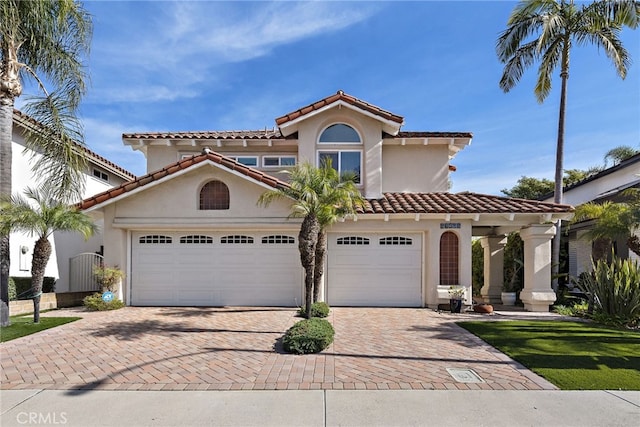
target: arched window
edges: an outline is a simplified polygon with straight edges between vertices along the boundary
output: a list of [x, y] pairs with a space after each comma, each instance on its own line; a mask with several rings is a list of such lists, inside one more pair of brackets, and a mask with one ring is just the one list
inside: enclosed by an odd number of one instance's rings
[[320, 136], [319, 143], [338, 144], [342, 143], [351, 144], [357, 144], [361, 143], [360, 137], [356, 130], [350, 126], [342, 123], [338, 123], [331, 125], [324, 130]]
[[440, 285], [450, 286], [453, 285], [459, 285], [459, 244], [457, 235], [452, 232], [444, 232], [440, 239]]
[[199, 197], [199, 210], [224, 210], [229, 209], [229, 202], [230, 200], [228, 187], [222, 181], [210, 181], [202, 187]]

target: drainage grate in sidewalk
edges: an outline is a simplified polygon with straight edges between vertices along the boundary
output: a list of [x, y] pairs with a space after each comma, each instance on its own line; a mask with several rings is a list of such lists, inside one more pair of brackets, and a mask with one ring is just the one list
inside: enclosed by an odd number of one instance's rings
[[471, 369], [457, 368], [446, 368], [447, 372], [458, 382], [465, 383], [483, 383], [485, 382], [476, 372]]

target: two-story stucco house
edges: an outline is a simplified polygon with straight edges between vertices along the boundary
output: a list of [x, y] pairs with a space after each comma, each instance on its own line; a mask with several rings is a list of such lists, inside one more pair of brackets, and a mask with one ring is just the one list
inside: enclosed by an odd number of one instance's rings
[[[56, 292], [63, 292], [81, 290], [86, 289], [76, 289], [70, 278], [70, 260], [80, 254], [87, 253], [101, 252], [102, 244], [102, 235], [98, 233], [86, 241], [79, 234], [64, 232], [55, 232], [50, 238], [52, 246], [52, 253], [44, 274], [56, 278]], [[25, 131], [39, 132], [43, 125], [20, 111], [14, 109], [13, 118], [12, 151], [12, 190], [14, 194], [22, 194], [27, 187], [37, 187], [38, 179], [33, 172], [32, 167], [42, 155], [25, 147]], [[77, 145], [76, 149], [81, 150], [85, 153], [87, 160], [87, 168], [84, 172], [85, 187], [83, 197], [87, 197], [104, 191], [110, 188], [118, 186], [135, 178], [133, 174], [83, 146]], [[31, 276], [31, 261], [35, 237], [22, 233], [10, 233], [10, 253], [11, 259], [10, 276], [23, 277]], [[91, 274], [91, 268], [86, 271]]]
[[468, 193], [448, 193], [450, 160], [472, 141], [470, 132], [402, 132], [404, 118], [341, 91], [277, 118], [274, 130], [124, 133], [123, 142], [146, 155], [148, 174], [85, 200], [81, 208], [104, 220], [106, 263], [125, 266], [128, 274], [120, 295], [129, 305], [274, 306], [296, 306], [303, 301], [303, 275], [296, 241], [301, 221], [288, 218], [291, 203], [284, 201], [261, 208], [255, 203], [264, 191], [287, 185], [282, 170], [306, 160], [318, 165], [327, 156], [339, 171], [356, 171], [366, 204], [356, 216], [347, 218], [330, 228], [322, 299], [334, 306], [385, 306], [434, 307], [447, 300], [449, 285], [467, 286], [466, 302], [471, 303], [471, 237], [482, 236], [485, 242], [486, 283], [482, 293], [487, 301], [499, 301], [502, 282], [502, 250], [505, 233], [519, 229], [526, 244], [526, 284], [521, 296], [528, 310], [546, 310], [556, 297], [550, 287], [550, 240], [555, 233], [554, 220], [571, 217], [571, 206]]
[[[563, 201], [571, 205], [576, 206], [591, 202], [601, 203], [608, 200], [614, 202], [624, 200], [623, 191], [630, 188], [640, 188], [640, 154], [637, 154], [586, 179], [564, 189]], [[563, 240], [567, 244], [569, 264], [569, 274], [576, 278], [580, 273], [592, 270], [592, 263], [593, 243], [584, 237], [592, 225], [594, 221], [584, 221], [576, 224], [564, 224], [568, 232], [566, 239], [563, 234]], [[623, 258], [637, 259], [634, 253], [628, 250], [625, 238], [619, 238], [613, 243], [617, 255]], [[553, 201], [553, 194], [543, 196], [543, 201]]]

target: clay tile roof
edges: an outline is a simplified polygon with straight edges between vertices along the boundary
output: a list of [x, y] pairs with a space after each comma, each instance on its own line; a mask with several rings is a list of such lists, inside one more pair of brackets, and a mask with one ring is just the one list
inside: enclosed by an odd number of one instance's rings
[[[123, 176], [131, 179], [135, 178], [137, 176], [132, 173], [112, 162], [89, 149], [85, 145], [75, 142], [75, 147], [84, 153], [88, 158], [101, 163], [109, 167]], [[22, 124], [22, 125], [30, 127], [34, 132], [45, 128], [45, 125], [36, 120], [24, 113], [14, 108], [13, 113], [14, 119]]]
[[82, 210], [88, 209], [104, 202], [168, 176], [189, 168], [205, 161], [211, 161], [220, 165], [230, 170], [235, 171], [274, 188], [288, 187], [288, 184], [264, 173], [241, 164], [229, 158], [210, 150], [209, 152], [189, 157], [167, 166], [162, 169], [137, 178], [133, 180], [88, 198], [79, 203], [77, 207]]
[[494, 213], [530, 213], [534, 214], [557, 213], [565, 213], [572, 212], [573, 208], [567, 205], [548, 203], [537, 201], [463, 192], [462, 193], [384, 193], [382, 198], [366, 200], [364, 206], [357, 211], [361, 214], [381, 214], [414, 213], [436, 214], [459, 213], [479, 214]]
[[472, 138], [473, 134], [470, 132], [446, 132], [424, 131], [401, 131], [396, 135], [390, 135], [386, 133], [383, 134], [383, 138], [394, 138], [398, 139], [407, 138]]
[[155, 139], [160, 140], [170, 139], [207, 140], [241, 140], [245, 139], [252, 140], [260, 139], [264, 140], [275, 139], [285, 139], [279, 130], [266, 129], [264, 130], [246, 130], [224, 131], [195, 131], [173, 132], [159, 132], [137, 133], [124, 133], [122, 136], [123, 139], [147, 139], [151, 140]]
[[396, 115], [345, 93], [341, 89], [337, 93], [290, 113], [275, 119], [278, 126], [320, 109], [336, 102], [341, 101], [352, 105], [388, 120], [403, 124], [405, 119], [402, 116]]

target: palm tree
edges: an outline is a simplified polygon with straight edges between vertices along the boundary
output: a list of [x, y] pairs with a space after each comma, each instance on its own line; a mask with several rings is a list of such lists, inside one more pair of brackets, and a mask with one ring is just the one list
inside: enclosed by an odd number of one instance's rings
[[[10, 197], [12, 192], [11, 173], [13, 118], [14, 100], [22, 95], [24, 81], [33, 82], [40, 92], [38, 96], [30, 97], [25, 112], [44, 125], [41, 132], [29, 132], [26, 136], [27, 146], [43, 156], [34, 164], [34, 170], [48, 181], [55, 183], [59, 198], [76, 196], [82, 193], [82, 182], [80, 172], [85, 164], [82, 150], [74, 150], [74, 141], [82, 143], [83, 139], [81, 126], [76, 116], [81, 97], [85, 92], [85, 77], [82, 60], [89, 50], [92, 30], [91, 19], [78, 0], [1, 0], [0, 5], [0, 196]], [[0, 325], [5, 326], [9, 324], [8, 298], [8, 283], [10, 263], [9, 235], [1, 235], [0, 244]], [[52, 86], [48, 92], [46, 82]]]
[[623, 192], [623, 196], [627, 197], [627, 201], [618, 203], [607, 201], [600, 203], [590, 202], [577, 207], [571, 223], [576, 223], [588, 220], [595, 220], [593, 225], [584, 236], [595, 243], [593, 256], [594, 260], [605, 259], [611, 253], [613, 239], [618, 238], [625, 238], [629, 249], [640, 257], [640, 239], [636, 234], [640, 229], [640, 192], [636, 189], [630, 189]]
[[318, 249], [318, 241], [319, 237], [324, 240], [319, 245], [326, 248], [326, 237], [323, 230], [326, 226], [338, 219], [341, 214], [355, 211], [354, 205], [359, 196], [352, 191], [358, 192], [353, 181], [340, 181], [335, 170], [331, 166], [330, 162], [323, 163], [319, 169], [308, 162], [302, 162], [289, 171], [289, 186], [285, 186], [263, 193], [258, 201], [259, 205], [267, 206], [275, 200], [285, 198], [293, 201], [289, 217], [303, 218], [298, 238], [301, 263], [305, 272], [305, 317], [310, 318], [311, 314], [311, 307], [315, 293], [314, 288], [319, 281], [316, 277], [316, 271], [321, 275], [323, 271], [322, 267], [317, 265], [322, 264], [326, 249]]
[[49, 186], [38, 189], [26, 188], [24, 197], [20, 195], [15, 195], [9, 199], [3, 198], [0, 202], [0, 228], [4, 234], [13, 231], [21, 231], [34, 235], [37, 239], [34, 246], [31, 271], [32, 277], [32, 288], [34, 307], [34, 323], [39, 323], [39, 309], [40, 297], [45, 269], [52, 251], [51, 244], [48, 238], [56, 231], [68, 231], [79, 232], [86, 238], [90, 237], [96, 231], [96, 227], [90, 217], [71, 206], [55, 199], [53, 191], [49, 191]]
[[357, 175], [352, 172], [346, 172], [341, 175], [332, 167], [330, 158], [321, 164], [320, 172], [324, 175], [323, 182], [323, 187], [321, 190], [321, 198], [324, 208], [318, 218], [320, 224], [315, 251], [314, 283], [313, 292], [313, 302], [318, 302], [324, 271], [324, 260], [327, 248], [326, 229], [341, 219], [348, 215], [355, 215], [357, 206], [362, 206], [364, 200], [361, 195], [359, 190], [356, 186]]
[[[571, 48], [575, 45], [592, 44], [601, 49], [612, 62], [619, 76], [624, 79], [631, 61], [619, 37], [623, 27], [637, 28], [639, 22], [640, 12], [640, 2], [632, 0], [599, 0], [586, 5], [575, 5], [573, 0], [525, 0], [518, 3], [509, 18], [507, 24], [507, 29], [501, 33], [497, 41], [496, 49], [499, 60], [505, 64], [500, 83], [501, 90], [508, 92], [518, 83], [525, 70], [533, 64], [539, 62], [537, 82], [533, 91], [537, 99], [541, 104], [550, 93], [553, 72], [560, 66], [561, 89], [557, 138], [554, 195], [554, 203], [562, 203], [563, 175], [563, 164], [565, 117]], [[559, 263], [561, 222], [557, 222], [558, 229], [553, 244], [554, 250], [553, 271], [556, 278]], [[554, 287], [558, 286], [554, 279]]]
[[604, 158], [606, 168], [611, 160], [612, 166], [614, 166], [631, 157], [640, 153], [640, 150], [636, 149], [632, 147], [623, 145], [613, 148], [606, 153]]

